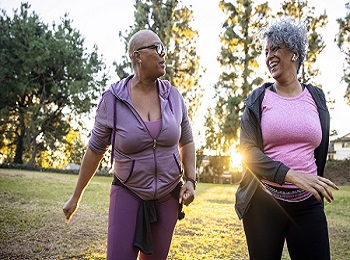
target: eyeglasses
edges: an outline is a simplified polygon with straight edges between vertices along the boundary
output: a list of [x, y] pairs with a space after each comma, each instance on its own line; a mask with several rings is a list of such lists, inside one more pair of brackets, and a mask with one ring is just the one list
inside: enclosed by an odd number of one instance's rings
[[153, 45], [141, 47], [135, 50], [135, 51], [139, 51], [145, 49], [155, 49], [158, 55], [166, 54], [167, 53], [167, 49], [166, 48], [163, 44], [159, 43], [155, 43], [157, 44], [151, 44]]

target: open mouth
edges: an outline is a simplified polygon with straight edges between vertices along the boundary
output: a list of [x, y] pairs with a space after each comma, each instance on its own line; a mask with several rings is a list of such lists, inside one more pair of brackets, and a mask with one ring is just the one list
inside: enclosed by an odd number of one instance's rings
[[278, 64], [278, 62], [271, 62], [270, 64], [269, 62], [269, 67], [272, 72]]

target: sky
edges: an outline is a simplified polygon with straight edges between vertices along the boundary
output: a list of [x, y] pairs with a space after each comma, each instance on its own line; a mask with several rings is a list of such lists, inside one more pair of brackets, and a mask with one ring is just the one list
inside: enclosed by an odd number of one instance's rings
[[[119, 60], [124, 54], [124, 44], [118, 37], [120, 31], [124, 32], [133, 24], [134, 0], [30, 0], [31, 11], [39, 15], [44, 23], [51, 25], [54, 20], [58, 24], [66, 12], [73, 21], [72, 26], [80, 31], [85, 38], [85, 45], [90, 51], [96, 43], [100, 55], [102, 55], [109, 70], [109, 81], [107, 85], [118, 80], [117, 76], [114, 72], [113, 62]], [[341, 80], [345, 63], [345, 58], [336, 45], [334, 38], [338, 30], [336, 19], [345, 17], [346, 13], [345, 4], [350, 0], [308, 0], [309, 5], [316, 7], [316, 14], [324, 13], [325, 9], [328, 16], [328, 25], [321, 31], [327, 46], [319, 56], [315, 67], [320, 69], [321, 75], [315, 80], [323, 85], [323, 89], [326, 95], [329, 91], [331, 98], [335, 99], [334, 108], [331, 112], [331, 129], [337, 130], [340, 137], [350, 133], [350, 120], [348, 120], [350, 112], [350, 106], [346, 105], [344, 97], [346, 86]], [[225, 18], [218, 6], [219, 0], [183, 0], [183, 4], [192, 6], [194, 18], [191, 27], [199, 32], [197, 52], [201, 59], [200, 64], [207, 69], [200, 83], [206, 87], [203, 104], [209, 104], [213, 94], [213, 86], [217, 81], [220, 74], [220, 68], [217, 60], [220, 50], [219, 35], [222, 31], [221, 25]], [[22, 0], [0, 0], [0, 9], [5, 9], [8, 15], [12, 17], [13, 9], [19, 9]], [[282, 1], [278, 0], [269, 1], [273, 13], [277, 12]], [[262, 56], [259, 60], [262, 69], [266, 69]], [[199, 129], [194, 129], [195, 135]], [[200, 123], [195, 125], [202, 127]]]

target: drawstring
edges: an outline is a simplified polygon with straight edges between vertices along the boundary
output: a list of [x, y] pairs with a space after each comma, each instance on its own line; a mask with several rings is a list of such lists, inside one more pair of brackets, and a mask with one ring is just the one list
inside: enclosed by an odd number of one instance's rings
[[173, 107], [171, 101], [169, 97], [171, 95], [169, 95], [167, 99], [168, 99], [170, 109], [173, 115]]
[[112, 143], [111, 160], [111, 168], [113, 167], [114, 151], [115, 144], [116, 128], [116, 116], [117, 112], [116, 109], [116, 96], [114, 99], [114, 111], [113, 126]]

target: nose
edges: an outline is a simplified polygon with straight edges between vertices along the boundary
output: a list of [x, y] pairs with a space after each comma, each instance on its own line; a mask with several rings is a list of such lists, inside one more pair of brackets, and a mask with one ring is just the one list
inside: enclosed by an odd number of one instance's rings
[[267, 51], [266, 55], [266, 59], [270, 59], [269, 58], [274, 56], [275, 52], [271, 50], [269, 51]]

